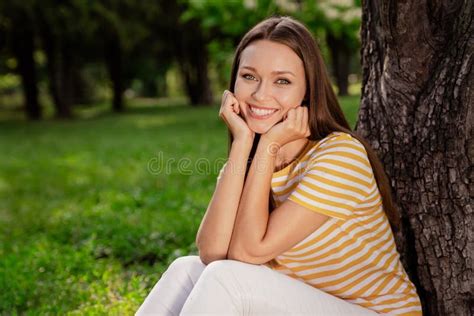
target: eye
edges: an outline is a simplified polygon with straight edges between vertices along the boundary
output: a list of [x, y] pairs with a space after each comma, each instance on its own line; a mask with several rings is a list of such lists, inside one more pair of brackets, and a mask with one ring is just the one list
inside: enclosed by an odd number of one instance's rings
[[243, 74], [242, 77], [249, 80], [254, 80], [255, 78], [253, 75], [249, 74]]
[[[292, 83], [286, 79], [278, 79], [277, 82], [281, 83], [286, 85]], [[284, 82], [281, 82], [282, 81]]]
[[[292, 83], [288, 80], [283, 78], [281, 78], [277, 80], [277, 83], [285, 85], [291, 84]], [[257, 79], [252, 75], [247, 73], [242, 75], [241, 74], [242, 78], [249, 80], [253, 80]]]

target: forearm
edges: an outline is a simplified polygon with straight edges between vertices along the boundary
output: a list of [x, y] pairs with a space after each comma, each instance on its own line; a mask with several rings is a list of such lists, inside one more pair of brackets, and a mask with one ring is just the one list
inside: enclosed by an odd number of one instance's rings
[[274, 145], [262, 137], [260, 141], [246, 180], [244, 186], [240, 203], [235, 221], [234, 229], [229, 250], [229, 258], [238, 258], [241, 254], [246, 252], [252, 248], [258, 247], [262, 242], [266, 232], [269, 218], [269, 208], [268, 199], [271, 187], [271, 180], [275, 164], [276, 155]]
[[226, 259], [229, 245], [242, 192], [244, 183], [245, 173], [250, 152], [252, 145], [252, 141], [245, 141], [235, 140], [232, 145], [227, 163], [219, 180], [206, 212], [203, 218], [196, 237], [196, 242], [201, 258], [206, 264], [215, 260]]

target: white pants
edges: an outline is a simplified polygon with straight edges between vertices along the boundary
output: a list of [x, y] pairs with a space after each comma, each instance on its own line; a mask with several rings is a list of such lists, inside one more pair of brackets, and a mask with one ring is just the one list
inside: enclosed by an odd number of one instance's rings
[[210, 314], [221, 315], [322, 315], [326, 316], [337, 315], [378, 315], [377, 313], [346, 301], [319, 290], [303, 282], [273, 270], [265, 265], [255, 265], [232, 260], [223, 260], [215, 261], [206, 266], [201, 262], [199, 255], [178, 257], [168, 268], [154, 287], [138, 310], [136, 315], [206, 315]]

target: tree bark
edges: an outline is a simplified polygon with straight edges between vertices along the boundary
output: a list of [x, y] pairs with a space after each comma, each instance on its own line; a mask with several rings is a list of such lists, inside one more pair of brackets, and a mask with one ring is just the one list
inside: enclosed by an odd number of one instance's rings
[[369, 141], [380, 157], [390, 178], [394, 198], [402, 214], [402, 229], [396, 238], [405, 268], [418, 289], [425, 315], [474, 315], [473, 292], [473, 209], [474, 147], [473, 132], [474, 116], [472, 106], [473, 1], [382, 1], [368, 0], [362, 2], [361, 57], [363, 76], [361, 105], [356, 130]]

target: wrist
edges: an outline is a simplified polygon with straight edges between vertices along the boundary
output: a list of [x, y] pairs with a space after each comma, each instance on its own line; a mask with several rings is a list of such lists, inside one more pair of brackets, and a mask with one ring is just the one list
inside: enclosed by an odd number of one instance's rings
[[260, 139], [260, 141], [262, 141], [268, 144], [275, 144], [273, 145], [281, 147], [285, 144], [283, 144], [279, 141], [276, 140], [271, 137], [270, 138], [267, 134], [263, 134]]
[[232, 142], [232, 147], [237, 147], [241, 150], [246, 150], [250, 151], [253, 145], [253, 138], [234, 138]]
[[233, 145], [234, 143], [237, 144], [248, 145], [252, 146], [254, 141], [254, 136], [252, 135], [245, 135], [247, 136], [242, 136], [234, 138], [233, 141]]
[[260, 137], [259, 146], [262, 146], [266, 151], [266, 152], [272, 156], [276, 157], [277, 154], [282, 146], [279, 142], [275, 141], [270, 138], [269, 138], [264, 135], [262, 135], [261, 139]]

